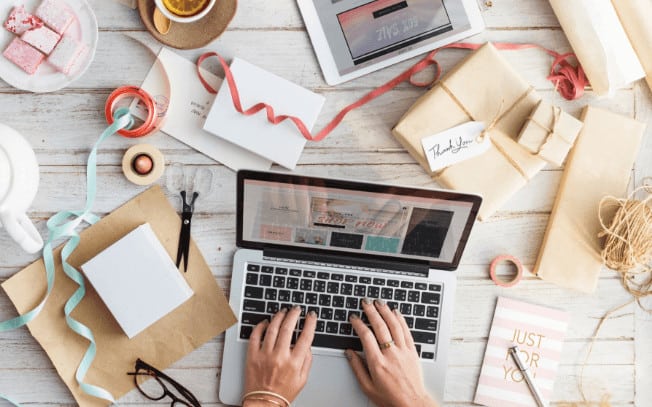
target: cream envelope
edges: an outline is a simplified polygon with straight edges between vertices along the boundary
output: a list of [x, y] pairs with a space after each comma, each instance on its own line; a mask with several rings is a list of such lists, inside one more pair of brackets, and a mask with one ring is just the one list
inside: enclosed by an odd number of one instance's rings
[[[215, 95], [208, 93], [197, 77], [196, 66], [190, 61], [165, 48], [161, 48], [158, 57], [159, 64], [155, 63], [149, 72], [141, 87], [155, 98], [157, 102], [169, 97], [166, 119], [161, 130], [176, 139], [234, 170], [245, 169], [268, 170], [271, 166], [271, 161], [230, 142], [215, 136], [202, 129], [207, 114], [215, 99]], [[209, 84], [215, 88], [219, 87], [222, 79], [202, 69], [202, 74]], [[169, 81], [170, 91], [167, 90], [168, 82], [165, 77], [166, 73]], [[135, 111], [142, 116], [142, 111]]]

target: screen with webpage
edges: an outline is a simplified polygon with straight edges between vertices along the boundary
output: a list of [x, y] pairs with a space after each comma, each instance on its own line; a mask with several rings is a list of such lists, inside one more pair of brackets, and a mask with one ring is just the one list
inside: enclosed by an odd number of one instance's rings
[[407, 44], [415, 43], [453, 29], [452, 24], [442, 0], [421, 0], [415, 1], [377, 0], [348, 10], [337, 15], [343, 33], [353, 60], [356, 65], [401, 48]]
[[332, 188], [247, 179], [244, 183], [242, 222], [242, 238], [246, 241], [325, 249], [345, 252], [387, 255], [398, 258], [445, 262], [452, 262], [460, 244], [473, 207], [472, 202], [449, 200]]
[[341, 75], [365, 66], [390, 58], [415, 47], [420, 47], [436, 41], [441, 41], [447, 38], [471, 29], [471, 23], [461, 0], [312, 0], [315, 7], [336, 66]]

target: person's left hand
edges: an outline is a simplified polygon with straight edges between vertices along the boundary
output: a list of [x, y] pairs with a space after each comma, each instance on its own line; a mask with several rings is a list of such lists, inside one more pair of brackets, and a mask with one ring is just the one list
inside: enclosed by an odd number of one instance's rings
[[[296, 342], [295, 347], [291, 348], [292, 335], [296, 327], [301, 311], [298, 305], [289, 310], [283, 309], [273, 316], [270, 323], [266, 320], [258, 324], [254, 329], [250, 337], [246, 366], [244, 394], [254, 391], [267, 391], [279, 394], [292, 403], [305, 385], [307, 381], [312, 361], [311, 345], [313, 340], [317, 319], [317, 315], [313, 312], [308, 313], [305, 321], [303, 330]], [[245, 402], [244, 406], [253, 406], [257, 404]]]

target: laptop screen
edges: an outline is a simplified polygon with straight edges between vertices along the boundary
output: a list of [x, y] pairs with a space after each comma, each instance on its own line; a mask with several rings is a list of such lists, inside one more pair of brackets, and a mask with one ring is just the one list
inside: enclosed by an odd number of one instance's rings
[[481, 201], [480, 197], [467, 194], [318, 178], [284, 174], [240, 171], [238, 175], [238, 246], [254, 248], [303, 248], [311, 250], [390, 257], [394, 260], [411, 260], [424, 261], [441, 268], [456, 268], [469, 235]]

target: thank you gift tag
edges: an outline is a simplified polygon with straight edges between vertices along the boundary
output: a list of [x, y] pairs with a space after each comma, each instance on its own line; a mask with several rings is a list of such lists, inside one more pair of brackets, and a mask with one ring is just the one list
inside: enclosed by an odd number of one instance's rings
[[483, 153], [489, 149], [491, 142], [488, 134], [482, 134], [486, 126], [484, 122], [472, 121], [451, 128], [433, 135], [425, 137], [421, 140], [423, 148], [431, 170], [436, 171], [456, 163], [466, 160]]

